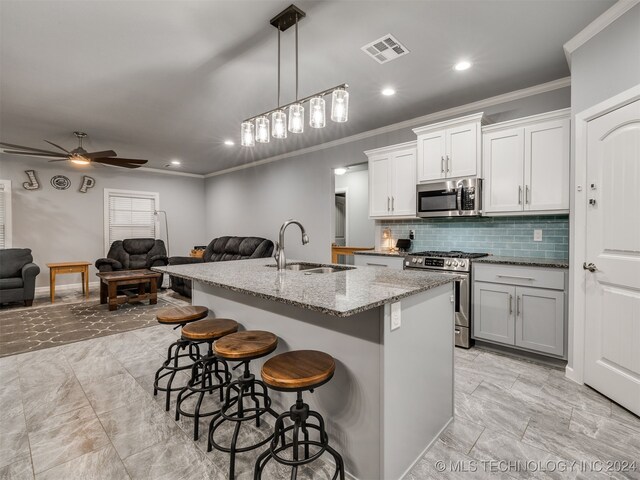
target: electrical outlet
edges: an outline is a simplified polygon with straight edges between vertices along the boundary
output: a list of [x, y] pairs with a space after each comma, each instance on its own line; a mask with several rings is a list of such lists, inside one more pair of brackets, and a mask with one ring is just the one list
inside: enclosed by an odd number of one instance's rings
[[412, 240], [416, 239], [415, 238], [415, 234], [417, 232], [413, 229], [410, 230], [409, 238]]
[[540, 229], [535, 229], [534, 231], [534, 235], [533, 240], [537, 242], [543, 241], [542, 240], [542, 230]]
[[391, 304], [391, 331], [395, 330], [401, 327], [401, 302], [396, 302]]

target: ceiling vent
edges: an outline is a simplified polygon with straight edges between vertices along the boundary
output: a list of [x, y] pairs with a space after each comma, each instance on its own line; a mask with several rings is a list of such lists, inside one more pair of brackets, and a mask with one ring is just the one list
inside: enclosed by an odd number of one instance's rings
[[409, 50], [390, 34], [388, 34], [360, 48], [364, 51], [364, 52], [379, 63], [382, 64], [387, 63], [409, 53]]

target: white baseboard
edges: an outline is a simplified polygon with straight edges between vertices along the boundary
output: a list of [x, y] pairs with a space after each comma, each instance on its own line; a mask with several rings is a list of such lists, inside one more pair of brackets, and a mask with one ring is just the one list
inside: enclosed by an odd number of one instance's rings
[[565, 369], [565, 377], [570, 380], [578, 384], [583, 384], [583, 381], [577, 377], [577, 375], [573, 368], [572, 368], [568, 366]]
[[[82, 282], [77, 283], [56, 285], [56, 292], [66, 291], [71, 290], [82, 290]], [[36, 295], [41, 294], [50, 294], [50, 286], [46, 286], [36, 287], [35, 291]], [[96, 290], [99, 286], [99, 282], [89, 282], [89, 289], [95, 288]]]

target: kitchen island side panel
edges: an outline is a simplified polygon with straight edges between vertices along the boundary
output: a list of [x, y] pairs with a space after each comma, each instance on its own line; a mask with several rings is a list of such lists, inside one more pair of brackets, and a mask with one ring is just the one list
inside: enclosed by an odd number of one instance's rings
[[[382, 479], [381, 422], [382, 381], [381, 364], [383, 306], [344, 318], [336, 317], [194, 281], [192, 304], [205, 305], [219, 318], [231, 318], [239, 322], [242, 329], [269, 330], [279, 336], [279, 346], [274, 354], [297, 349], [313, 349], [323, 351], [333, 356], [336, 361], [336, 371], [332, 380], [318, 389], [312, 394], [306, 392], [305, 399], [312, 408], [320, 412], [324, 417], [331, 443], [343, 456], [347, 472], [354, 477], [363, 480]], [[295, 402], [295, 394], [270, 391], [274, 401], [273, 407], [278, 413], [287, 409]], [[259, 378], [263, 360], [259, 359], [251, 362], [252, 372]]]
[[383, 341], [382, 359], [383, 383], [383, 479], [401, 479], [422, 456], [453, 418], [454, 306], [452, 302], [453, 284], [449, 283], [401, 300], [401, 327], [391, 331], [391, 304], [385, 304], [382, 335]]

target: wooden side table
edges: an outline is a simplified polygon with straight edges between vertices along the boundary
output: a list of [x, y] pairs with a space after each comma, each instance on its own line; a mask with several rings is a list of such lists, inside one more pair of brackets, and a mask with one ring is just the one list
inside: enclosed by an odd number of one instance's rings
[[56, 275], [60, 274], [77, 273], [81, 273], [82, 277], [82, 286], [83, 294], [88, 297], [89, 295], [89, 262], [61, 262], [59, 263], [48, 263], [47, 266], [50, 270], [50, 295], [51, 303], [54, 303], [55, 295], [55, 289]]

